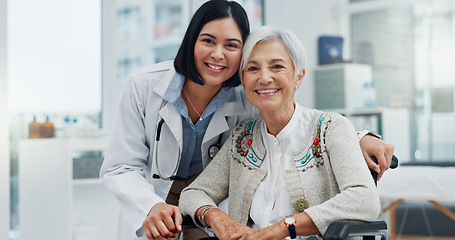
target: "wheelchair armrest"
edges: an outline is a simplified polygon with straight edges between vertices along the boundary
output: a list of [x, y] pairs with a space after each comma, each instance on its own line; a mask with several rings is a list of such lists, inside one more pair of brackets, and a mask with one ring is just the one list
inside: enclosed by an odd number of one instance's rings
[[367, 235], [370, 233], [373, 235], [381, 230], [387, 230], [387, 223], [381, 220], [377, 220], [372, 222], [359, 221], [355, 220], [339, 220], [331, 223], [324, 235], [324, 240], [345, 240], [348, 236], [352, 234], [357, 235]]
[[194, 229], [198, 228], [193, 221], [190, 215], [182, 215], [183, 222], [182, 223], [182, 230], [193, 229]]
[[[182, 215], [183, 222], [182, 223], [182, 230], [195, 229], [199, 228], [195, 225], [195, 224], [190, 215]], [[198, 239], [201, 240], [217, 240], [219, 239], [215, 236], [213, 237], [205, 237]]]

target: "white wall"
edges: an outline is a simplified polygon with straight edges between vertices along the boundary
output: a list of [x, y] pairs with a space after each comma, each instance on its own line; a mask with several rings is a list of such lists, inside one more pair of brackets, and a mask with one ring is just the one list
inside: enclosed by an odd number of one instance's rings
[[116, 27], [116, 14], [115, 5], [116, 1], [106, 0], [102, 0], [102, 49], [102, 123], [103, 130], [110, 131], [113, 127], [117, 114], [117, 110], [123, 86], [117, 81], [117, 70], [116, 66], [117, 60], [115, 51], [117, 42], [115, 37]]
[[302, 86], [297, 92], [297, 101], [301, 104], [308, 107], [314, 107], [314, 96], [313, 71], [317, 66], [318, 59], [317, 52], [317, 40], [320, 35], [337, 35], [342, 36], [345, 40], [343, 52], [344, 59], [349, 59], [348, 49], [349, 33], [349, 29], [346, 12], [347, 0], [325, 0], [321, 1], [307, 0], [283, 0], [279, 1], [273, 0], [265, 0], [265, 25], [268, 25], [288, 29], [294, 32], [300, 38], [304, 45], [307, 53], [307, 57], [306, 66], [307, 70]]
[[9, 133], [9, 128], [8, 119], [9, 119], [7, 99], [7, 82], [6, 63], [7, 59], [6, 54], [7, 54], [6, 49], [7, 40], [6, 33], [6, 18], [7, 20], [6, 11], [6, 4], [7, 0], [0, 0], [0, 214], [0, 239], [8, 239], [10, 210], [9, 202], [10, 198], [9, 183], [10, 182], [9, 175], [10, 166], [9, 165], [9, 143], [8, 139]]
[[[8, 1], [8, 48], [9, 112], [14, 113], [53, 114], [98, 113], [101, 108], [101, 70], [101, 48], [100, 0], [65, 1], [57, 0], [14, 0]], [[55, 119], [50, 119], [55, 123]]]

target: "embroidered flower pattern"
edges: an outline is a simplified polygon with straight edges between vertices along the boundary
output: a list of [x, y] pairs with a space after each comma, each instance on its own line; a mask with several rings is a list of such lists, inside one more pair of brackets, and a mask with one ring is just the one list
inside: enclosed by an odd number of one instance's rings
[[257, 154], [255, 152], [252, 147], [253, 139], [253, 129], [256, 122], [257, 121], [250, 120], [245, 126], [242, 132], [236, 137], [235, 142], [235, 146], [236, 152], [254, 166], [258, 168], [263, 160], [263, 159], [259, 158]]
[[[306, 153], [303, 158], [297, 159], [295, 160], [298, 169], [302, 169], [305, 170], [309, 168], [314, 166], [318, 166], [322, 165], [324, 161], [323, 162], [321, 147], [321, 143], [324, 139], [321, 139], [321, 130], [322, 124], [325, 118], [325, 117], [322, 113], [321, 115], [318, 122], [317, 129], [317, 133], [312, 145], [309, 147]], [[310, 162], [314, 163], [310, 165]]]

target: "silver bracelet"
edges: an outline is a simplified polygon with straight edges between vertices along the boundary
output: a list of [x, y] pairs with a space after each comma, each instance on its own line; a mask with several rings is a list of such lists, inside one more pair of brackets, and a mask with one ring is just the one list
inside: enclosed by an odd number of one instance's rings
[[199, 221], [204, 227], [204, 228], [208, 229], [211, 227], [209, 226], [205, 223], [204, 218], [206, 216], [204, 216], [206, 212], [212, 209], [219, 209], [218, 207], [214, 206], [205, 206], [201, 213], [199, 217]]

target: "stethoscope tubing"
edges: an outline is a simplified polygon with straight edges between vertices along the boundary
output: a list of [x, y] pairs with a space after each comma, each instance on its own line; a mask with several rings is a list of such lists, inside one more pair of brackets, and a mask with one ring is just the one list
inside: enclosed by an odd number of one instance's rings
[[[180, 165], [181, 159], [181, 151], [179, 147], [178, 158], [178, 160], [175, 168], [172, 174], [168, 177], [163, 177], [161, 173], [160, 173], [158, 157], [158, 143], [160, 142], [162, 127], [165, 122], [165, 121], [162, 117], [161, 120], [158, 122], [156, 136], [155, 140], [154, 156], [156, 163], [157, 173], [159, 174], [153, 174], [152, 178], [156, 179], [169, 180], [174, 180], [178, 178], [176, 175]], [[224, 134], [220, 134], [218, 138], [216, 143], [211, 145], [208, 150], [208, 154], [211, 160], [212, 159], [213, 159], [216, 154], [217, 154], [221, 147], [222, 135]]]
[[171, 180], [171, 181], [176, 179], [177, 178], [176, 174], [179, 168], [179, 167], [181, 160], [181, 151], [179, 147], [178, 154], [178, 160], [175, 168], [172, 174], [168, 177], [163, 177], [161, 173], [160, 172], [158, 157], [158, 144], [160, 141], [161, 134], [163, 123], [164, 125], [165, 121], [162, 117], [157, 126], [157, 130], [156, 139], [155, 143], [154, 156], [156, 163], [157, 173], [159, 174], [153, 174], [152, 178], [158, 179], [162, 178], [161, 179], [166, 181]]

